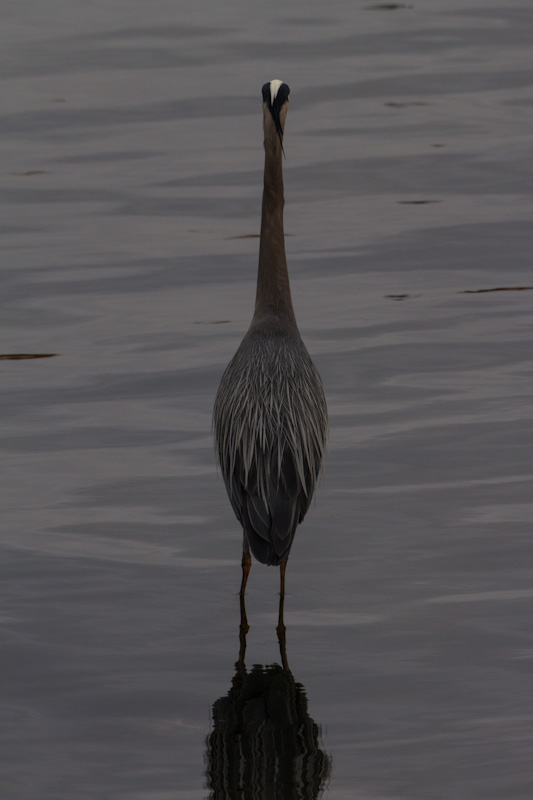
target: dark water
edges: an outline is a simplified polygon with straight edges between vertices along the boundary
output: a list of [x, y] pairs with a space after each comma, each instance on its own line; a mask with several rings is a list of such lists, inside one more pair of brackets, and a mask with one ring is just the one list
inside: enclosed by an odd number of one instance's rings
[[[277, 749], [276, 719], [288, 735], [281, 749], [309, 767], [305, 798], [325, 789], [326, 798], [527, 800], [532, 796], [533, 437], [531, 327], [533, 17], [528, 1], [435, 0], [431, 3], [194, 3], [190, 2], [38, 3], [9, 4], [2, 25], [1, 340], [2, 555], [1, 560], [1, 795], [9, 800], [81, 798], [154, 800], [206, 798], [226, 773], [215, 764], [234, 757], [221, 728], [253, 711], [249, 728], [268, 713], [269, 746], [250, 736], [264, 756]], [[214, 463], [210, 413], [219, 377], [248, 325], [253, 306], [262, 169], [260, 86], [274, 76], [288, 81], [292, 91], [285, 143], [287, 249], [299, 325], [324, 379], [331, 416], [330, 448], [315, 505], [298, 533], [287, 572], [286, 656], [292, 675], [271, 665], [282, 662], [276, 635], [278, 573], [256, 565], [251, 574], [246, 605], [250, 627], [244, 664], [239, 629], [240, 534]], [[309, 733], [294, 750], [294, 725]]]

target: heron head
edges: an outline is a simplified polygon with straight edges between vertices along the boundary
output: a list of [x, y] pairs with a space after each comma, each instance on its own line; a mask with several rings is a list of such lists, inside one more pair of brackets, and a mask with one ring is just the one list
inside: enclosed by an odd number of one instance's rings
[[288, 108], [289, 96], [290, 90], [288, 85], [277, 79], [268, 82], [263, 85], [262, 90], [263, 102], [265, 113], [270, 115], [273, 121], [283, 151], [283, 135], [286, 116]]

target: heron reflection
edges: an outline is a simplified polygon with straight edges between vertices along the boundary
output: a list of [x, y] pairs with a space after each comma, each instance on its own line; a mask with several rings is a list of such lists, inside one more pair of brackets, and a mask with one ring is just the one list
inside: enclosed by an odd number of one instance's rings
[[210, 800], [296, 800], [311, 800], [320, 796], [331, 770], [331, 759], [319, 746], [320, 728], [310, 716], [304, 686], [295, 681], [288, 664], [282, 606], [278, 628], [281, 664], [254, 665], [249, 670], [245, 664], [247, 624], [244, 597], [241, 596], [241, 622], [239, 634], [239, 654], [231, 687], [227, 695], [215, 701], [212, 711], [213, 728], [206, 741], [206, 769]]

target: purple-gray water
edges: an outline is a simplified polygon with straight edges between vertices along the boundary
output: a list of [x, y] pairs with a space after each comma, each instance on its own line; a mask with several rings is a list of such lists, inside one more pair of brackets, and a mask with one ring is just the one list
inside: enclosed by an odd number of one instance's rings
[[[211, 430], [212, 405], [220, 376], [248, 326], [254, 303], [262, 177], [261, 84], [274, 77], [288, 81], [292, 93], [285, 138], [286, 245], [296, 313], [304, 339], [324, 379], [331, 421], [329, 452], [315, 502], [297, 535], [287, 570], [287, 659], [331, 765], [322, 787], [328, 800], [530, 800], [533, 788], [533, 462], [532, 251], [533, 15], [528, 0], [415, 0], [401, 4], [312, 0], [306, 4], [159, 0], [95, 3], [26, 0], [4, 8], [1, 36], [2, 108], [0, 391], [2, 495], [1, 557], [0, 794], [8, 800], [196, 800], [207, 797], [213, 715], [232, 688], [238, 654], [241, 535], [215, 464]], [[280, 661], [276, 632], [279, 571], [254, 564], [248, 586], [247, 669]]]

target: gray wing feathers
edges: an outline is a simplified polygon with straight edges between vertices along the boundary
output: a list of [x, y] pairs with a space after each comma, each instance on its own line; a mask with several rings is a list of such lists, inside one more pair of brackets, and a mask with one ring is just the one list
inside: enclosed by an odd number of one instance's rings
[[291, 454], [287, 451], [282, 463], [282, 470], [278, 480], [270, 478], [266, 499], [261, 496], [259, 486], [248, 478], [248, 483], [246, 487], [241, 483], [240, 471], [237, 466], [231, 485], [233, 490], [230, 496], [234, 510], [245, 531], [253, 554], [260, 562], [277, 566], [288, 556], [297, 526], [306, 510], [307, 498], [296, 481], [296, 473]]
[[297, 525], [301, 522], [310, 505], [323, 455], [327, 431], [327, 411], [320, 378], [301, 340], [284, 336], [259, 337], [248, 334], [224, 374], [216, 399], [214, 414], [215, 437], [224, 478], [232, 506], [247, 535], [252, 552], [259, 561], [269, 564], [279, 564], [288, 556]]

